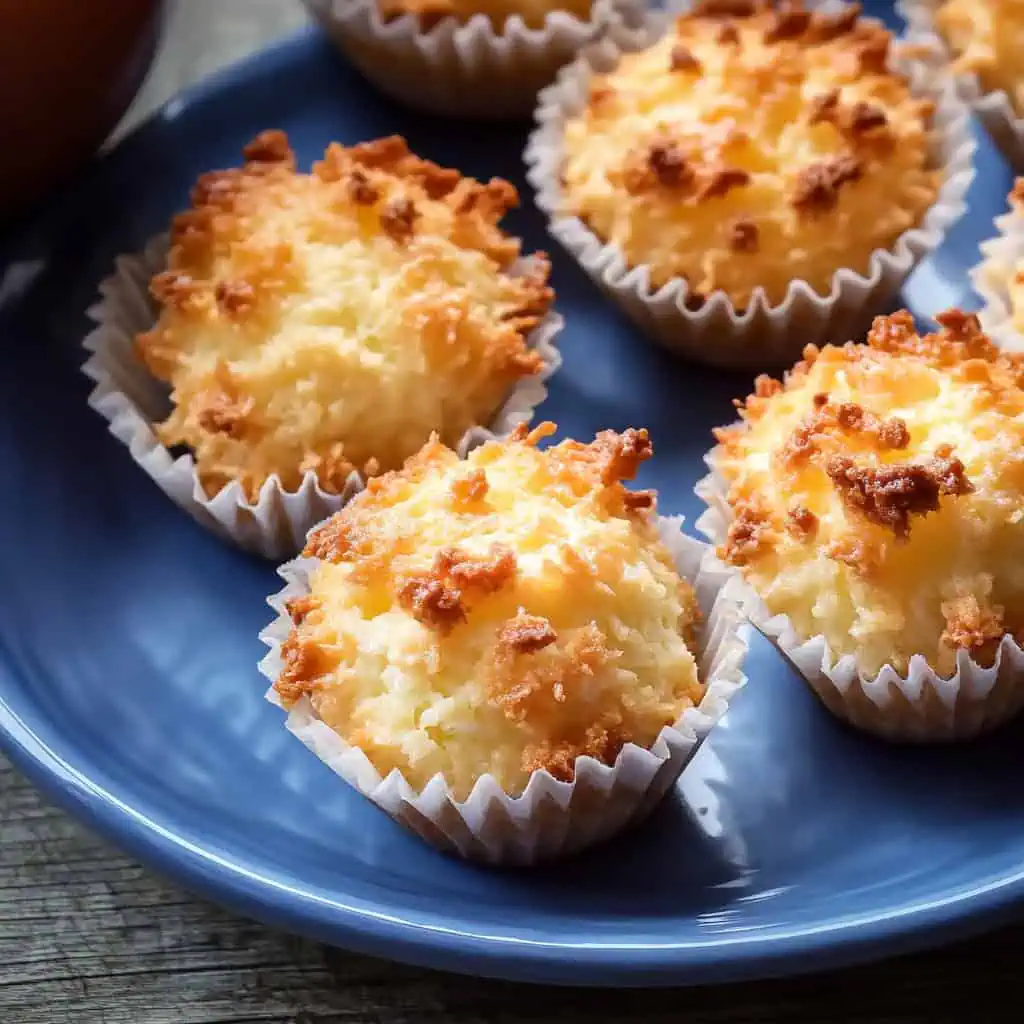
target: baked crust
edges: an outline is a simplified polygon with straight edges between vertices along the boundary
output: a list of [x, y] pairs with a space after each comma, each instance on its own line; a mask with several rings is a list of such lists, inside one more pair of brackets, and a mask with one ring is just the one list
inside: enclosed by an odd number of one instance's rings
[[691, 586], [680, 578], [653, 522], [653, 496], [624, 487], [652, 452], [646, 430], [604, 431], [588, 445], [569, 440], [547, 448], [537, 447], [554, 427], [546, 423], [531, 431], [523, 426], [510, 441], [486, 443], [462, 461], [435, 440], [402, 468], [377, 478], [337, 515], [311, 534], [305, 555], [321, 560], [311, 578], [311, 596], [291, 609], [293, 625], [277, 690], [286, 706], [307, 696], [323, 720], [349, 742], [360, 746], [383, 775], [396, 766], [415, 787], [441, 771], [457, 796], [464, 797], [482, 773], [491, 772], [508, 793], [521, 793], [533, 771], [544, 768], [560, 779], [572, 779], [577, 757], [586, 754], [611, 764], [627, 741], [647, 746], [703, 694], [690, 648], [700, 613]]
[[742, 570], [772, 611], [790, 616], [802, 636], [825, 635], [834, 654], [852, 653], [869, 675], [888, 662], [904, 671], [912, 654], [922, 654], [943, 672], [954, 670], [956, 649], [964, 648], [983, 661], [994, 656], [995, 641], [1006, 633], [1024, 636], [1024, 356], [1001, 353], [982, 332], [975, 315], [952, 309], [939, 315], [940, 331], [919, 334], [908, 312], [877, 318], [865, 344], [811, 348], [783, 381], [760, 377], [751, 396], [739, 404], [742, 423], [715, 432], [720, 444], [716, 464], [726, 482], [734, 519], [719, 555]]
[[174, 410], [156, 430], [164, 444], [191, 448], [203, 486], [212, 495], [234, 479], [252, 501], [271, 475], [292, 491], [311, 470], [325, 490], [339, 492], [354, 469], [369, 475], [396, 468], [434, 432], [451, 445], [472, 425], [488, 422], [516, 380], [540, 371], [542, 360], [524, 341], [552, 303], [547, 260], [539, 253], [527, 275], [506, 273], [519, 254], [519, 243], [497, 227], [502, 215], [518, 201], [514, 187], [498, 178], [484, 184], [417, 157], [398, 136], [346, 148], [333, 143], [309, 174], [298, 172], [285, 134], [269, 130], [246, 147], [243, 167], [202, 175], [193, 192], [193, 208], [174, 219], [168, 269], [152, 279], [152, 294], [161, 307], [155, 328], [137, 338], [137, 351], [153, 374], [171, 384]]
[[820, 294], [829, 294], [833, 273], [844, 267], [866, 273], [873, 251], [891, 248], [899, 236], [918, 223], [937, 196], [941, 173], [931, 167], [929, 148], [932, 103], [912, 96], [906, 79], [886, 68], [891, 35], [878, 21], [860, 17], [856, 6], [830, 15], [789, 4], [699, 4], [646, 51], [625, 54], [611, 72], [593, 76], [589, 105], [565, 125], [562, 214], [580, 217], [603, 241], [616, 243], [631, 266], [649, 266], [653, 288], [684, 277], [696, 302], [721, 289], [738, 309], [746, 307], [759, 287], [773, 304], [782, 301], [792, 280], [804, 279]]

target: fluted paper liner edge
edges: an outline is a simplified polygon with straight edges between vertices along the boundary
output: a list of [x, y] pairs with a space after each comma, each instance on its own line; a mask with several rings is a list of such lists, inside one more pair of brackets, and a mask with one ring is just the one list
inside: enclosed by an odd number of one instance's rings
[[[307, 472], [296, 492], [286, 491], [275, 474], [264, 483], [256, 502], [249, 502], [238, 482], [232, 481], [211, 498], [204, 492], [191, 453], [175, 455], [158, 440], [152, 425], [165, 417], [170, 408], [166, 385], [153, 377], [134, 353], [134, 336], [152, 327], [156, 317], [148, 289], [151, 277], [165, 267], [168, 241], [165, 234], [152, 239], [141, 252], [117, 257], [114, 272], [100, 284], [101, 299], [87, 313], [96, 325], [82, 342], [89, 354], [82, 371], [96, 383], [88, 403], [108, 421], [110, 432], [127, 446], [134, 460], [176, 504], [207, 528], [245, 549], [277, 561], [299, 551], [310, 528], [343, 506], [366, 482], [353, 471], [339, 495], [321, 489], [314, 472]], [[460, 456], [486, 439], [507, 435], [521, 422], [530, 420], [536, 407], [547, 397], [546, 382], [562, 364], [554, 339], [564, 324], [560, 315], [551, 311], [527, 338], [527, 345], [541, 355], [544, 366], [539, 374], [520, 380], [510, 392], [489, 426], [474, 426], [461, 438], [457, 447]], [[528, 257], [509, 269], [512, 274], [530, 262]]]
[[686, 308], [688, 284], [680, 277], [652, 290], [648, 266], [629, 266], [619, 246], [602, 242], [579, 218], [560, 215], [562, 148], [565, 120], [585, 106], [591, 74], [613, 69], [623, 53], [648, 47], [666, 30], [665, 16], [652, 14], [641, 29], [618, 28], [597, 44], [585, 48], [575, 62], [561, 70], [555, 83], [541, 92], [535, 114], [536, 126], [526, 148], [527, 178], [536, 191], [536, 204], [549, 217], [549, 230], [599, 286], [650, 337], [673, 352], [691, 360], [723, 368], [766, 369], [793, 364], [806, 345], [848, 340], [868, 328], [871, 317], [891, 304], [904, 280], [924, 256], [938, 247], [948, 230], [966, 211], [965, 197], [974, 175], [973, 156], [976, 147], [970, 135], [969, 113], [943, 74], [921, 61], [893, 58], [897, 68], [907, 74], [912, 92], [936, 101], [933, 127], [935, 165], [943, 170], [943, 180], [935, 200], [920, 225], [902, 234], [891, 249], [874, 251], [866, 276], [848, 268], [834, 273], [829, 295], [818, 295], [806, 281], [792, 281], [783, 301], [773, 307], [757, 289], [748, 308], [738, 313], [723, 292], [712, 293], [698, 309]]
[[[1008, 721], [1024, 707], [1024, 649], [1009, 636], [1004, 637], [992, 667], [980, 666], [964, 651], [958, 652], [956, 672], [945, 679], [920, 655], [912, 656], [906, 674], [887, 664], [871, 677], [859, 671], [854, 655], [834, 656], [824, 636], [801, 637], [787, 615], [774, 615], [738, 569], [718, 563], [740, 583], [739, 601], [749, 622], [775, 645], [833, 714], [859, 728], [887, 739], [919, 742], [966, 739], [985, 733]], [[733, 516], [727, 497], [727, 483], [716, 467], [721, 449], [715, 447], [705, 458], [711, 471], [694, 488], [707, 507], [694, 526], [716, 548], [725, 542]]]
[[[986, 91], [976, 75], [963, 73], [951, 76], [960, 98], [972, 109], [1007, 160], [1019, 171], [1024, 170], [1024, 119], [1018, 114], [1006, 92], [1002, 90]], [[897, 0], [896, 9], [907, 23], [909, 33], [915, 41], [932, 49], [936, 66], [948, 66], [951, 58], [948, 47], [935, 28], [934, 21], [935, 3], [930, 0]]]
[[994, 220], [996, 235], [981, 244], [981, 262], [969, 272], [975, 289], [984, 302], [979, 315], [983, 329], [998, 346], [1008, 352], [1024, 352], [1024, 337], [1014, 326], [1012, 309], [1007, 285], [1024, 261], [1024, 215], [1012, 210]]
[[[558, 781], [543, 769], [534, 773], [521, 797], [507, 796], [492, 775], [481, 776], [465, 802], [455, 800], [439, 774], [417, 792], [396, 769], [383, 779], [366, 756], [319, 720], [309, 700], [304, 698], [287, 714], [286, 727], [338, 775], [395, 819], [435, 847], [472, 859], [498, 864], [529, 864], [570, 854], [601, 841], [642, 819], [666, 794], [747, 679], [742, 671], [748, 644], [734, 593], [742, 588], [711, 558], [706, 544], [682, 534], [680, 517], [659, 517], [659, 532], [673, 555], [680, 575], [693, 583], [704, 616], [697, 662], [707, 690], [699, 706], [687, 709], [672, 727], [665, 727], [649, 750], [627, 743], [611, 767], [585, 755], [577, 760], [574, 782]], [[279, 649], [292, 627], [284, 606], [290, 598], [308, 592], [308, 574], [317, 562], [301, 557], [278, 570], [288, 585], [269, 601], [279, 615], [260, 635], [271, 651], [260, 663], [260, 671], [273, 683], [283, 667]], [[281, 705], [272, 685], [266, 699]]]
[[527, 27], [518, 15], [509, 18], [499, 32], [484, 13], [475, 14], [463, 23], [449, 16], [425, 31], [415, 15], [409, 14], [387, 22], [381, 19], [377, 0], [304, 0], [308, 9], [334, 43], [372, 84], [396, 100], [421, 111], [449, 116], [494, 119], [527, 116], [533, 108], [538, 90], [552, 81], [558, 69], [575, 57], [580, 48], [600, 38], [610, 27], [638, 22], [645, 4], [640, 0], [597, 0], [587, 21], [564, 11], [551, 11], [540, 28]]

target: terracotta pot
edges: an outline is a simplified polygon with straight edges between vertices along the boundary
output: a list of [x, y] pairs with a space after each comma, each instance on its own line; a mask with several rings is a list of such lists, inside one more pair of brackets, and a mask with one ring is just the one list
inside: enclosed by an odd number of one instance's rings
[[119, 119], [139, 88], [152, 60], [159, 32], [162, 4], [159, 0], [0, 0], [0, 133], [4, 152], [0, 164], [0, 217], [19, 212], [79, 166], [94, 152]]

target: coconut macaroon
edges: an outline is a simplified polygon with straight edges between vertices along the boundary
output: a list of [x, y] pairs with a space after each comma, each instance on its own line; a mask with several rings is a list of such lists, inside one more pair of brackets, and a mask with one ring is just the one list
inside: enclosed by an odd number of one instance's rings
[[800, 637], [824, 636], [834, 656], [853, 654], [862, 675], [871, 678], [886, 663], [905, 673], [910, 657], [920, 653], [940, 675], [953, 672], [960, 649], [980, 664], [990, 664], [999, 641], [1008, 634], [1024, 641], [1024, 359], [1001, 354], [982, 333], [975, 316], [952, 310], [940, 315], [941, 332], [919, 336], [908, 312], [877, 318], [866, 343], [810, 350], [782, 383], [763, 376], [740, 410], [745, 423], [719, 431], [714, 466], [727, 483], [733, 519], [719, 556], [740, 569], [773, 615], [787, 615]]
[[775, 9], [753, 0], [707, 0], [676, 20], [667, 33], [645, 51], [624, 54], [613, 71], [592, 76], [588, 106], [565, 124], [562, 215], [577, 216], [606, 243], [616, 243], [631, 266], [647, 266], [655, 288], [677, 277], [687, 279], [692, 303], [721, 289], [737, 309], [745, 308], [758, 287], [772, 304], [782, 301], [792, 280], [806, 280], [820, 295], [829, 293], [833, 275], [843, 267], [866, 273], [873, 251], [890, 248], [901, 234], [919, 224], [936, 197], [942, 175], [931, 166], [929, 151], [932, 102], [914, 97], [905, 78], [887, 68], [891, 35], [878, 21], [860, 17], [856, 5], [834, 13], [809, 12], [794, 4]]
[[1021, 65], [1020, 55], [1024, 50], [1024, 6], [1017, 0], [948, 0], [939, 4], [934, 15], [935, 26], [953, 53], [953, 71], [957, 74], [972, 74], [977, 76], [986, 91], [1004, 91], [1019, 115], [1024, 115], [1024, 69]]
[[292, 629], [281, 651], [283, 665], [275, 690], [287, 708], [308, 697], [321, 721], [366, 755], [383, 778], [394, 768], [417, 790], [439, 773], [456, 799], [465, 799], [479, 778], [489, 773], [509, 796], [521, 794], [533, 772], [544, 769], [557, 779], [571, 781], [582, 754], [611, 765], [627, 742], [647, 747], [686, 710], [700, 702], [704, 691], [691, 650], [699, 612], [693, 588], [681, 579], [654, 523], [652, 492], [627, 490], [622, 484], [652, 452], [646, 430], [602, 431], [590, 445], [568, 440], [542, 450], [536, 443], [555, 428], [546, 423], [529, 433], [523, 427], [508, 441], [486, 443], [463, 460], [434, 439], [399, 470], [371, 481], [367, 490], [311, 535], [305, 554], [318, 560], [310, 574], [309, 593], [290, 602]]
[[501, 0], [497, 3], [484, 0], [378, 0], [378, 7], [383, 21], [390, 21], [407, 14], [415, 16], [426, 30], [449, 16], [461, 22], [467, 21], [476, 14], [482, 14], [490, 20], [497, 31], [501, 32], [508, 18], [518, 15], [528, 28], [541, 28], [549, 14], [561, 11], [585, 21], [590, 15], [593, 0]]
[[270, 130], [246, 146], [244, 167], [204, 174], [194, 189], [191, 209], [174, 219], [167, 270], [153, 278], [151, 289], [161, 308], [155, 328], [137, 337], [137, 351], [153, 375], [171, 384], [174, 409], [157, 431], [162, 444], [191, 448], [200, 480], [209, 495], [237, 480], [251, 501], [271, 475], [290, 491], [312, 470], [323, 490], [339, 493], [353, 469], [369, 475], [396, 468], [434, 433], [454, 445], [469, 427], [488, 422], [518, 379], [539, 373], [543, 360], [524, 340], [551, 305], [547, 260], [539, 256], [524, 275], [509, 272], [519, 255], [519, 243], [496, 225], [518, 198], [514, 187], [498, 178], [484, 184], [414, 156], [399, 136], [346, 148], [332, 143], [309, 175], [298, 171], [285, 134]]

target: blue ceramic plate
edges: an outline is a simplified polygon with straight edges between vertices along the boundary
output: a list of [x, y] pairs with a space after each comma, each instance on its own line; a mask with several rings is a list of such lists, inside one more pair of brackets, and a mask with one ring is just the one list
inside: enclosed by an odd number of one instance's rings
[[[197, 173], [237, 161], [240, 146], [264, 126], [285, 127], [307, 163], [332, 139], [352, 142], [399, 131], [424, 155], [478, 176], [507, 175], [523, 189], [525, 204], [512, 223], [530, 248], [551, 246], [520, 171], [526, 127], [445, 124], [401, 111], [369, 91], [319, 37], [307, 33], [179, 98], [3, 247], [8, 272], [0, 289], [0, 602], [0, 726], [6, 751], [54, 799], [145, 861], [187, 886], [239, 911], [345, 947], [443, 968], [523, 979], [593, 984], [687, 983], [794, 972], [859, 960], [930, 943], [989, 924], [1024, 893], [1024, 789], [1019, 782], [1021, 731], [953, 749], [893, 748], [848, 730], [832, 720], [768, 645], [758, 641], [749, 664], [750, 685], [685, 776], [680, 789], [642, 829], [571, 863], [530, 871], [493, 871], [452, 860], [420, 844], [338, 780], [283, 730], [280, 711], [264, 702], [257, 634], [271, 616], [263, 598], [279, 587], [273, 568], [220, 543], [167, 501], [86, 405], [88, 383], [79, 371], [85, 310], [115, 253], [136, 248], [182, 206]], [[565, 362], [542, 412], [570, 435], [587, 438], [600, 428], [648, 425], [658, 450], [639, 483], [661, 490], [663, 510], [695, 518], [699, 508], [692, 492], [714, 424], [731, 419], [730, 398], [747, 393], [750, 379], [677, 364], [639, 336], [557, 250], [553, 278], [568, 322], [561, 341]], [[904, 297], [919, 315], [973, 301], [965, 275], [1011, 184], [1007, 168], [983, 139], [971, 215], [914, 277]]]

